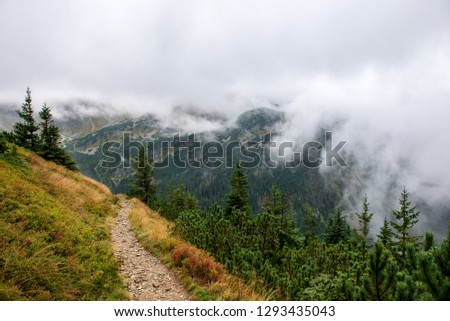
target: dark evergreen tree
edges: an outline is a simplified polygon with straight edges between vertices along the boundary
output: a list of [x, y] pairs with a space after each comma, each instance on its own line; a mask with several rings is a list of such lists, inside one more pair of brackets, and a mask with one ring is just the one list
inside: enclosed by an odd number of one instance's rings
[[241, 227], [246, 224], [244, 223], [251, 217], [251, 213], [248, 196], [248, 184], [247, 177], [244, 171], [239, 162], [237, 162], [232, 175], [230, 182], [232, 190], [228, 196], [226, 204], [225, 213], [227, 217], [231, 220], [233, 224], [237, 226]]
[[[51, 112], [51, 108], [44, 103], [41, 110], [39, 114], [41, 120], [40, 124], [41, 130], [41, 144], [45, 147], [49, 148], [49, 147], [53, 148], [58, 146], [60, 136], [58, 128], [54, 124], [53, 116]], [[56, 130], [51, 130], [52, 127], [56, 127]], [[56, 131], [56, 136], [55, 134]]]
[[378, 241], [382, 243], [384, 247], [388, 248], [389, 250], [392, 246], [393, 242], [393, 233], [390, 227], [389, 221], [388, 220], [386, 216], [385, 216], [383, 225], [380, 229], [380, 231], [378, 235], [377, 234]]
[[170, 185], [168, 192], [168, 199], [164, 201], [161, 212], [162, 215], [171, 220], [176, 220], [179, 214], [184, 211], [199, 211], [198, 200], [192, 196], [186, 189], [184, 185], [180, 183], [178, 186]]
[[373, 249], [369, 254], [369, 276], [364, 277], [361, 292], [362, 299], [367, 300], [391, 300], [393, 296], [395, 287], [396, 275], [398, 271], [398, 267], [395, 261], [389, 251], [385, 249], [381, 242], [376, 242]]
[[419, 266], [421, 274], [421, 278], [426, 285], [433, 298], [436, 300], [450, 300], [450, 276], [444, 274], [445, 270], [441, 270], [441, 266], [436, 263], [436, 258], [430, 253], [424, 252], [420, 254], [419, 262]]
[[374, 213], [370, 213], [369, 208], [369, 204], [367, 196], [365, 194], [363, 204], [363, 208], [361, 213], [355, 213], [358, 219], [360, 233], [363, 238], [365, 243], [367, 244], [369, 240], [368, 236], [370, 231], [370, 224]]
[[374, 213], [370, 213], [369, 206], [367, 195], [364, 196], [362, 211], [361, 213], [356, 212], [355, 214], [358, 220], [358, 225], [359, 225], [358, 229], [360, 234], [357, 237], [358, 241], [358, 245], [362, 257], [360, 260], [362, 264], [357, 266], [362, 268], [360, 269], [355, 269], [359, 272], [364, 270], [367, 264], [367, 260], [368, 250], [370, 243], [369, 236], [370, 228], [370, 224]]
[[394, 220], [390, 222], [393, 229], [393, 234], [396, 239], [393, 245], [397, 253], [398, 253], [400, 262], [403, 262], [405, 256], [407, 244], [411, 243], [414, 244], [419, 240], [419, 236], [412, 236], [410, 232], [412, 227], [418, 222], [418, 217], [420, 212], [416, 211], [416, 207], [411, 207], [411, 203], [409, 200], [409, 195], [405, 187], [404, 187], [401, 194], [400, 203], [400, 209], [393, 211]]
[[8, 141], [5, 132], [1, 132], [3, 133], [0, 133], [0, 154], [1, 154], [5, 153], [8, 149]]
[[130, 181], [130, 195], [136, 197], [146, 203], [150, 207], [154, 207], [156, 201], [157, 187], [154, 180], [153, 160], [149, 158], [144, 148], [140, 148], [137, 158], [133, 160], [132, 166], [135, 172], [133, 177]]
[[305, 237], [306, 243], [309, 243], [314, 240], [317, 239], [318, 235], [318, 228], [319, 224], [320, 214], [317, 209], [314, 209], [310, 204], [306, 203], [303, 207], [303, 230]]
[[46, 159], [52, 160], [56, 159], [59, 153], [60, 145], [59, 147], [61, 136], [58, 127], [54, 123], [53, 118], [50, 107], [44, 104], [39, 114], [41, 120], [40, 125], [41, 129], [40, 140], [40, 145], [39, 154]]
[[[233, 252], [238, 248], [239, 238], [238, 230], [233, 225], [225, 216], [224, 212], [217, 204], [213, 204], [210, 210], [210, 214], [207, 216], [204, 233], [207, 233], [208, 237], [206, 238], [207, 244], [207, 250], [211, 253], [222, 263], [226, 263], [231, 257]], [[191, 231], [191, 233], [199, 233], [199, 231]]]
[[44, 159], [52, 161], [67, 168], [71, 170], [78, 170], [75, 163], [65, 151], [60, 144], [61, 139], [61, 135], [58, 127], [54, 123], [53, 116], [51, 112], [51, 108], [45, 104], [44, 104], [39, 114], [41, 120], [40, 125], [41, 130], [39, 143], [39, 147], [37, 153], [43, 157]]
[[39, 146], [39, 140], [38, 133], [39, 127], [37, 123], [34, 118], [31, 93], [29, 86], [26, 92], [25, 101], [22, 105], [21, 110], [17, 110], [17, 112], [22, 121], [13, 125], [13, 134], [15, 143], [18, 145], [33, 151], [37, 151]]
[[334, 213], [329, 216], [328, 222], [324, 236], [324, 239], [327, 244], [339, 244], [337, 243], [348, 241], [350, 237], [350, 227], [345, 218], [342, 212], [342, 209], [338, 208]]
[[283, 196], [279, 188], [275, 186], [272, 187], [271, 195], [266, 197], [263, 206], [262, 211], [263, 212], [256, 217], [256, 234], [260, 242], [260, 248], [263, 258], [271, 261], [276, 264], [280, 263], [282, 252], [285, 246], [289, 248], [295, 248], [299, 243], [298, 232], [296, 228], [292, 217], [290, 214], [289, 203]]
[[450, 224], [449, 226], [448, 235], [439, 248], [436, 248], [432, 251], [425, 252], [421, 253], [419, 260], [420, 271], [422, 279], [430, 291], [434, 299], [439, 300], [450, 300]]
[[418, 287], [412, 276], [404, 272], [398, 272], [396, 278], [397, 278], [394, 295], [394, 300], [399, 301], [411, 301], [417, 298]]
[[427, 251], [435, 247], [436, 245], [434, 238], [434, 234], [432, 232], [428, 232], [425, 234], [424, 247], [424, 251]]

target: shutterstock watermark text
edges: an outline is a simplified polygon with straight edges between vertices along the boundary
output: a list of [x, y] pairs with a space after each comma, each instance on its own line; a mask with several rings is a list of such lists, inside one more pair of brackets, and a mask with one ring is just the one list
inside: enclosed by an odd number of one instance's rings
[[271, 132], [266, 134], [254, 140], [246, 141], [231, 140], [223, 142], [213, 140], [201, 141], [197, 139], [195, 134], [181, 136], [177, 134], [170, 139], [165, 140], [151, 141], [132, 140], [130, 132], [123, 132], [122, 142], [112, 141], [105, 142], [101, 147], [103, 158], [99, 166], [106, 168], [130, 168], [133, 158], [140, 153], [144, 152], [147, 160], [152, 158], [152, 166], [156, 168], [164, 168], [172, 166], [180, 168], [199, 168], [204, 167], [213, 169], [221, 167], [232, 168], [236, 161], [240, 160], [241, 168], [253, 168], [261, 166], [272, 168], [278, 167], [293, 168], [304, 166], [310, 168], [317, 168], [321, 166], [332, 166], [336, 165], [346, 167], [347, 163], [341, 153], [347, 141], [339, 141], [335, 144], [333, 140], [333, 133], [329, 131], [324, 133], [323, 142], [315, 141], [309, 141], [300, 146], [292, 141], [285, 141], [281, 142], [273, 140]]

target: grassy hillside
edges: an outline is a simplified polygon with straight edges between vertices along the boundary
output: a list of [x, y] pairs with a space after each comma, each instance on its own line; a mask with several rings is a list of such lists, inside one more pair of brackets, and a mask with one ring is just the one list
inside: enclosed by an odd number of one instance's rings
[[0, 157], [0, 300], [118, 300], [127, 298], [118, 273], [118, 265], [113, 254], [109, 234], [109, 226], [112, 222], [112, 217], [116, 212], [117, 200], [106, 187], [77, 173], [71, 172], [26, 151], [19, 151], [19, 159], [12, 157]]

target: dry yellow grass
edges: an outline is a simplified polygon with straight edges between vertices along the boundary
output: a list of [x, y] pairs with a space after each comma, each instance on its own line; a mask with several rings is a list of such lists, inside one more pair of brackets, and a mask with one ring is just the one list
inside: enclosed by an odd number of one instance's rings
[[174, 248], [178, 245], [193, 246], [177, 237], [171, 233], [173, 223], [164, 218], [157, 212], [150, 209], [144, 204], [138, 200], [134, 199], [132, 201], [133, 206], [130, 215], [130, 220], [139, 240], [145, 247], [179, 275], [188, 290], [192, 292], [196, 299], [219, 300], [248, 300], [252, 301], [261, 300], [268, 300], [272, 298], [271, 294], [267, 293], [260, 289], [254, 284], [245, 283], [240, 279], [227, 273], [225, 270], [218, 276], [217, 280], [206, 283], [200, 278], [190, 275], [185, 269], [174, 266], [172, 260]]
[[[92, 206], [108, 202], [112, 202], [117, 203], [114, 196], [107, 187], [102, 184], [79, 173], [68, 170], [61, 166], [46, 161], [37, 155], [22, 149], [21, 153], [25, 155], [31, 166], [31, 171], [41, 180], [40, 184], [44, 184], [49, 192], [63, 202], [70, 203], [72, 208], [76, 208], [84, 206]], [[79, 196], [74, 199], [73, 195]]]

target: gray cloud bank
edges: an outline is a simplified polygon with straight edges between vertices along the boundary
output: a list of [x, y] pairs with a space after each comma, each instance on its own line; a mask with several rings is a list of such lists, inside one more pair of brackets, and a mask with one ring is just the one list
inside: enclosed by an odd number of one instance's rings
[[[119, 105], [130, 106], [139, 111], [149, 111], [165, 105], [190, 103], [205, 108], [241, 107], [267, 99], [280, 103], [290, 102], [300, 95], [318, 95], [306, 86], [319, 77], [328, 78], [333, 85], [347, 84], [352, 95], [356, 89], [348, 81], [371, 70], [382, 71], [388, 78], [392, 69], [405, 68], [400, 77], [412, 66], [423, 62], [424, 56], [441, 52], [443, 63], [447, 63], [450, 19], [450, 6], [447, 1], [347, 1], [157, 1], [38, 1], [4, 0], [0, 2], [1, 94], [3, 99], [15, 99], [29, 83], [40, 100], [82, 95], [115, 102]], [[390, 88], [390, 94], [395, 94], [398, 88]], [[421, 79], [411, 80], [414, 84], [420, 84]], [[339, 101], [332, 101], [333, 106], [339, 105]]]
[[[337, 126], [335, 138], [349, 140], [348, 146], [356, 156], [359, 172], [365, 175], [367, 191], [374, 204], [382, 200], [392, 204], [386, 197], [394, 186], [394, 200], [399, 196], [397, 187], [406, 185], [412, 193], [432, 202], [448, 205], [450, 185], [450, 152], [446, 149], [450, 133], [450, 2], [446, 0], [350, 1], [136, 1], [38, 1], [2, 0], [0, 4], [0, 103], [16, 102], [22, 97], [27, 85], [31, 85], [37, 105], [45, 102], [57, 104], [62, 101], [79, 98], [96, 100], [121, 111], [138, 113], [151, 112], [166, 116], [174, 105], [190, 105], [202, 110], [234, 115], [254, 106], [278, 106], [289, 115], [290, 123], [284, 131], [285, 139], [305, 139], [318, 126]], [[440, 213], [440, 222], [450, 219], [450, 213]]]

